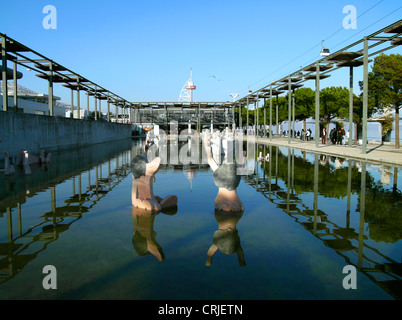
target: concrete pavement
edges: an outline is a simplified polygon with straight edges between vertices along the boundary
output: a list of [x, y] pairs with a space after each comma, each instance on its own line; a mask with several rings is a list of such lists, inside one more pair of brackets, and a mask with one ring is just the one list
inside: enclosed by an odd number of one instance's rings
[[371, 162], [395, 165], [395, 166], [402, 167], [402, 149], [395, 149], [395, 145], [382, 145], [378, 143], [371, 143], [367, 144], [367, 154], [361, 154], [361, 146], [355, 146], [350, 147], [347, 145], [334, 145], [330, 142], [325, 144], [320, 143], [317, 149], [314, 141], [302, 141], [298, 138], [292, 139], [289, 145], [287, 137], [273, 138], [272, 141], [268, 138], [256, 137], [256, 142], [271, 145], [275, 145], [288, 148], [293, 148], [316, 153], [356, 159]]

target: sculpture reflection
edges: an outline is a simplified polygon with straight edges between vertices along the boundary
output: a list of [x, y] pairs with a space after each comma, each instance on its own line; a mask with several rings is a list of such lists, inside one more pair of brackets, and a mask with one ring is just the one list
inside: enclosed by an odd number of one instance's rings
[[161, 159], [157, 156], [153, 161], [149, 162], [147, 157], [143, 154], [134, 157], [131, 163], [132, 177], [132, 213], [134, 229], [134, 233], [132, 241], [135, 251], [141, 256], [145, 255], [150, 253], [156, 257], [158, 261], [162, 262], [165, 258], [161, 247], [156, 240], [156, 234], [154, 230], [154, 220], [157, 214], [161, 212], [168, 214], [175, 214], [177, 211], [177, 197], [173, 195], [162, 198], [153, 194], [153, 184], [155, 181], [155, 175], [159, 169]]
[[[204, 136], [204, 147], [206, 152], [208, 163], [214, 173], [214, 182], [218, 188], [218, 193], [215, 199], [215, 217], [218, 223], [218, 230], [214, 232], [213, 243], [207, 253], [206, 267], [212, 265], [212, 257], [218, 250], [227, 255], [235, 254], [236, 252], [240, 266], [245, 266], [244, 256], [236, 226], [242, 216], [244, 211], [244, 207], [242, 202], [238, 196], [236, 190], [241, 180], [240, 176], [237, 172], [237, 165], [230, 153], [233, 140], [229, 139], [221, 142], [217, 135], [210, 137], [208, 133]], [[221, 151], [221, 145], [226, 146], [224, 149], [224, 161], [220, 165]], [[243, 157], [240, 161], [241, 165], [243, 162]]]
[[[206, 152], [208, 163], [214, 174], [214, 183], [219, 188], [218, 193], [215, 199], [215, 209], [223, 211], [242, 212], [245, 210], [242, 202], [238, 196], [236, 190], [240, 182], [240, 175], [237, 174], [237, 165], [235, 161], [232, 163], [225, 162], [220, 165], [220, 152], [215, 150], [220, 150], [220, 141], [213, 141], [207, 133], [204, 137], [204, 147]], [[228, 159], [228, 155], [226, 153], [226, 159]], [[214, 153], [212, 155], [211, 148]]]
[[236, 253], [238, 258], [239, 264], [241, 267], [246, 265], [243, 252], [241, 245], [240, 240], [236, 226], [243, 214], [243, 212], [227, 212], [219, 210], [215, 210], [215, 217], [218, 223], [219, 227], [217, 231], [215, 231], [213, 238], [213, 243], [209, 249], [207, 255], [206, 266], [211, 266], [212, 262], [212, 257], [218, 250], [226, 255], [230, 255]]
[[[159, 262], [163, 261], [165, 258], [162, 248], [156, 240], [156, 233], [154, 230], [154, 222], [156, 215], [159, 213], [148, 210], [142, 209], [132, 206], [132, 213], [134, 229], [134, 234], [132, 239], [132, 243], [135, 250], [138, 255], [142, 256], [150, 254], [150, 253], [156, 257]], [[169, 209], [164, 210], [163, 213], [171, 215], [175, 214], [177, 211], [177, 206]]]

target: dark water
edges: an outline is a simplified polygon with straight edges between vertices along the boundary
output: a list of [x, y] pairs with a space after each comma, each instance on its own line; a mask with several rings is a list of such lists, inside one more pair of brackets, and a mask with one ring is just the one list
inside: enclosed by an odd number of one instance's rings
[[[245, 208], [243, 215], [220, 215], [214, 213], [214, 201], [218, 191], [209, 165], [162, 165], [156, 176], [153, 193], [160, 196], [174, 195], [178, 197], [178, 211], [138, 217], [133, 213], [131, 202], [132, 177], [129, 164], [131, 159], [141, 152], [141, 143], [132, 140], [111, 144], [105, 144], [79, 150], [55, 154], [49, 166], [33, 168], [31, 176], [24, 176], [21, 170], [9, 178], [0, 173], [0, 277], [0, 299], [274, 299], [398, 299], [402, 297], [401, 273], [402, 241], [402, 220], [401, 171], [393, 167], [383, 167], [352, 160], [321, 156], [284, 148], [257, 146], [257, 153], [270, 153], [270, 162], [256, 162], [255, 174], [242, 177], [237, 193]], [[237, 228], [236, 250], [227, 254], [218, 250], [213, 256], [211, 266], [206, 266], [207, 254], [219, 225], [233, 220]], [[48, 264], [57, 269], [57, 289], [44, 290], [42, 282], [46, 275], [42, 270]], [[341, 271], [347, 264], [357, 269], [356, 289], [345, 290], [342, 284], [347, 275]], [[147, 252], [146, 246], [156, 248], [157, 255]], [[157, 254], [164, 260], [158, 261]]]

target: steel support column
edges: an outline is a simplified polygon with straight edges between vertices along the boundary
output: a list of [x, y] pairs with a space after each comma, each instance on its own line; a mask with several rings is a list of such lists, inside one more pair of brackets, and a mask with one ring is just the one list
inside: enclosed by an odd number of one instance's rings
[[247, 119], [246, 132], [247, 136], [248, 136], [249, 120], [249, 97], [247, 95], [247, 112], [246, 121]]
[[107, 99], [107, 122], [110, 122], [110, 101], [110, 99], [109, 101], [110, 96], [108, 92]]
[[288, 144], [292, 143], [291, 142], [291, 136], [290, 132], [291, 126], [291, 91], [291, 78], [289, 74], [288, 79]]
[[94, 101], [95, 103], [95, 120], [96, 122], [98, 118], [97, 109], [97, 97], [96, 99], [97, 91], [97, 86], [95, 85]]
[[263, 132], [265, 138], [266, 136], [266, 98], [264, 98], [264, 128]]
[[293, 138], [297, 137], [295, 135], [295, 99], [294, 88], [292, 91], [292, 136]]
[[239, 104], [239, 128], [241, 131], [242, 133], [242, 111], [241, 113], [242, 109], [242, 105], [240, 101]]
[[272, 142], [272, 134], [273, 136], [272, 131], [272, 103], [273, 105], [272, 96], [272, 84], [271, 82], [270, 89], [270, 115], [269, 132], [269, 137]]
[[88, 118], [90, 114], [89, 107], [89, 92], [87, 91], [86, 95], [87, 93], [87, 116]]
[[349, 134], [348, 143], [349, 147], [352, 147], [353, 127], [353, 66], [350, 66], [349, 86], [350, 93], [349, 98]]
[[17, 64], [14, 60], [13, 65], [13, 87], [14, 95], [13, 93], [14, 99], [14, 107], [16, 113], [18, 109], [18, 97], [17, 80]]
[[277, 93], [276, 98], [276, 124], [277, 136], [279, 137], [280, 134], [279, 129], [279, 114], [278, 116], [279, 110], [279, 96]]
[[364, 50], [363, 65], [364, 63], [363, 72], [363, 109], [362, 130], [362, 146], [361, 151], [362, 155], [367, 153], [367, 121], [368, 99], [368, 40], [365, 36], [364, 41]]
[[74, 118], [74, 97], [73, 90], [71, 87], [70, 91], [71, 89], [71, 106], [72, 118]]
[[318, 149], [319, 145], [319, 118], [320, 98], [320, 77], [319, 72], [320, 74], [320, 68], [319, 63], [317, 60], [316, 67], [316, 83], [315, 88], [316, 86], [315, 106], [315, 145]]
[[79, 82], [79, 78], [77, 78], [77, 118], [80, 119], [81, 119], [80, 116], [80, 91]]
[[3, 102], [3, 111], [8, 111], [8, 97], [7, 78], [7, 57], [6, 38], [4, 35], [2, 38], [2, 47], [1, 45], [2, 51], [2, 82]]

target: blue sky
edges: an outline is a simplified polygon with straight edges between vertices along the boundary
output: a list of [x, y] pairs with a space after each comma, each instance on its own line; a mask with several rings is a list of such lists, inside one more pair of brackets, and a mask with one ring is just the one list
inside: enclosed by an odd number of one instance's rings
[[[194, 101], [232, 101], [231, 93], [239, 93], [239, 99], [247, 94], [248, 89], [256, 90], [320, 58], [321, 39], [334, 52], [402, 18], [401, 2], [393, 0], [271, 1], [204, 0], [200, 1], [136, 1], [117, 0], [113, 1], [1, 0], [0, 31], [124, 98], [130, 101], [178, 101], [180, 91], [188, 79], [192, 67], [194, 84], [198, 87], [194, 93]], [[47, 83], [34, 76], [33, 72], [21, 70], [25, 74], [19, 83], [37, 92], [47, 93]], [[51, 4], [57, 9], [57, 29], [45, 30], [41, 24], [46, 15], [42, 11], [45, 5]], [[345, 5], [354, 5], [358, 16], [356, 29], [343, 29], [342, 22], [346, 15], [342, 11]], [[348, 70], [339, 70], [321, 83], [321, 87], [336, 85], [348, 86]], [[70, 91], [58, 84], [54, 92], [66, 103], [70, 103]], [[355, 68], [355, 89], [362, 76], [363, 68]], [[386, 53], [402, 53], [400, 47]], [[315, 82], [311, 81], [305, 85], [313, 87]]]

